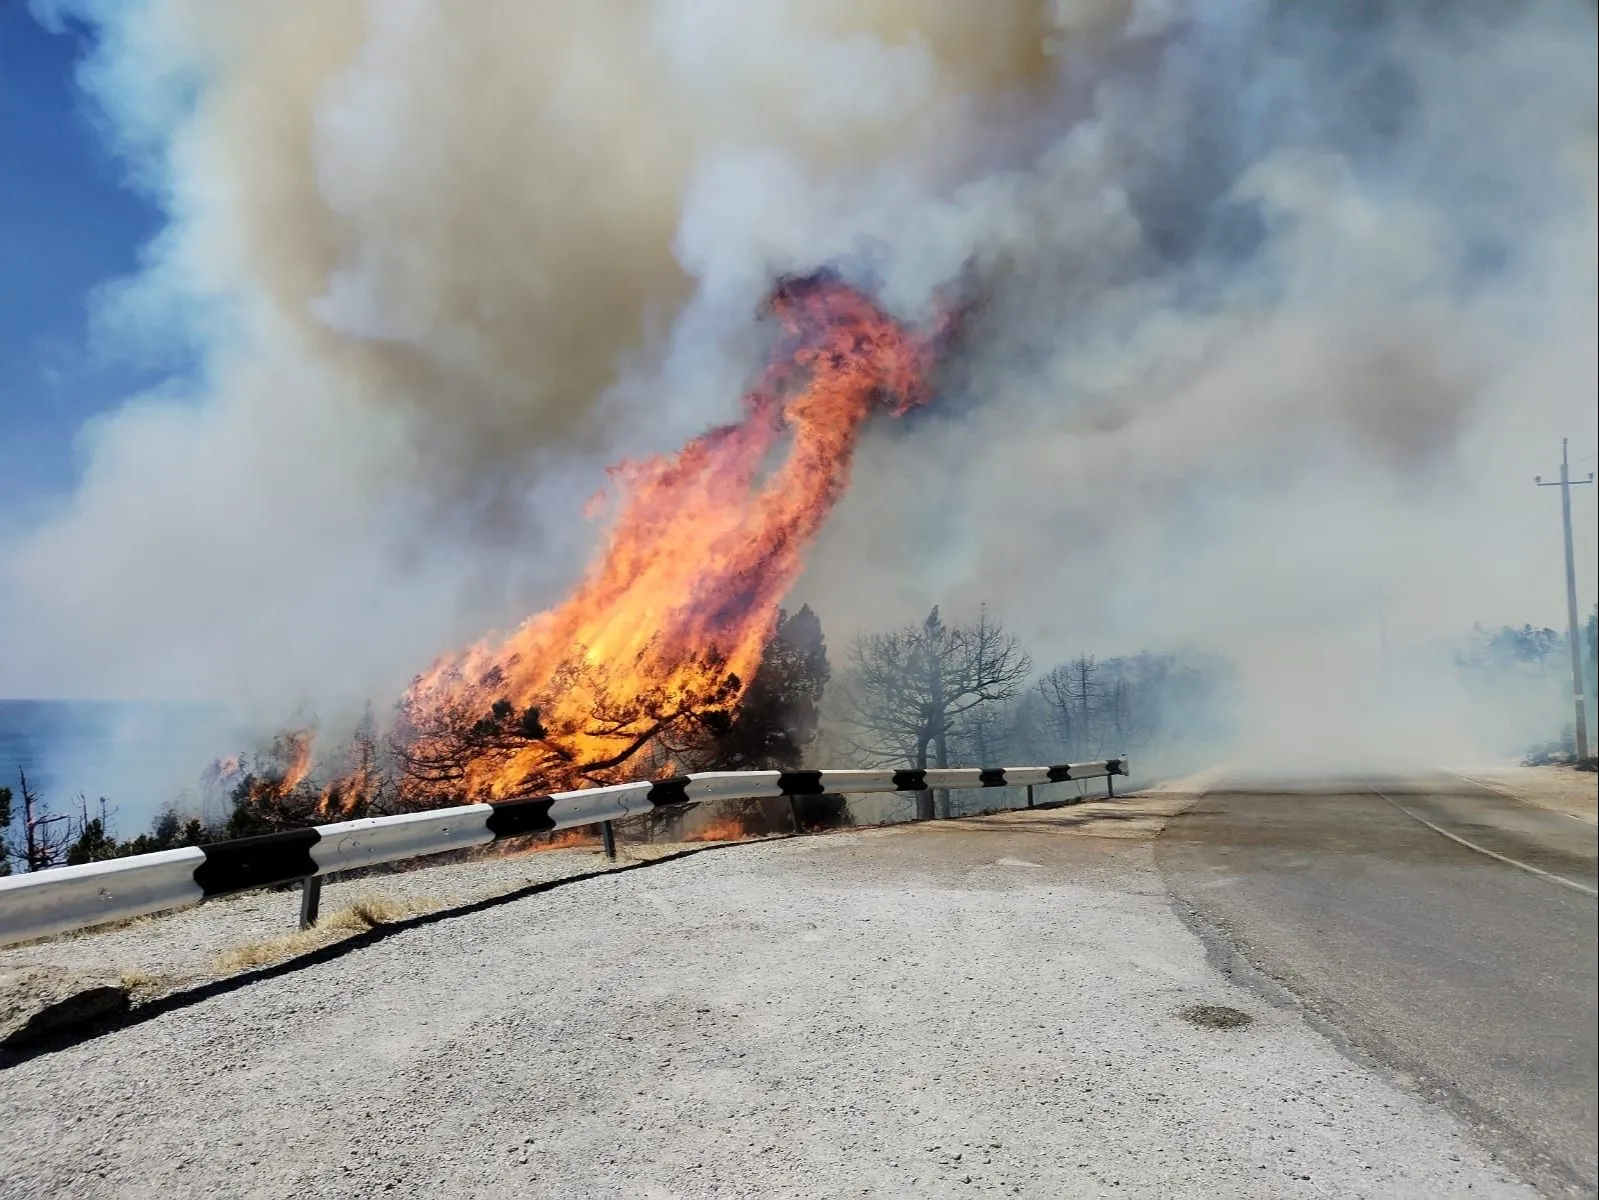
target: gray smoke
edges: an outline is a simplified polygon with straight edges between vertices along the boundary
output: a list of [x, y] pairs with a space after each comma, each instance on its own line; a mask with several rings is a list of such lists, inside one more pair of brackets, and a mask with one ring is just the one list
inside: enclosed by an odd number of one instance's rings
[[[1077, 652], [1202, 645], [1240, 661], [1255, 751], [1316, 745], [1454, 753], [1468, 746], [1439, 666], [1447, 640], [1475, 620], [1560, 620], [1557, 515], [1529, 478], [1550, 468], [1561, 434], [1594, 443], [1595, 123], [1591, 4], [1298, 4], [1257, 0], [825, 0], [598, 2], [59, 0], [38, 10], [90, 19], [105, 39], [83, 77], [135, 175], [171, 213], [142, 273], [106, 293], [99, 315], [107, 340], [199, 364], [158, 395], [135, 397], [91, 431], [84, 480], [51, 517], [0, 549], [0, 673], [18, 692], [219, 698], [271, 722], [298, 703], [330, 712], [391, 695], [437, 653], [554, 600], [579, 571], [596, 532], [579, 514], [615, 456], [665, 450], [736, 409], [762, 348], [751, 316], [775, 273], [841, 262], [907, 317], [926, 314], [933, 286], [973, 264], [988, 296], [938, 410], [876, 432], [801, 587], [837, 645], [854, 629], [987, 602], [1047, 660]], [[1380, 594], [1404, 689], [1380, 673], [1374, 607]], [[1380, 681], [1409, 720], [1366, 720]]]
[[[982, 177], [935, 206], [934, 228], [959, 228], [993, 270], [997, 290], [961, 392], [970, 408], [909, 433], [890, 429], [823, 542], [806, 592], [824, 617], [866, 595], [875, 621], [916, 619], [930, 594], [968, 612], [987, 599], [1044, 659], [1172, 645], [1224, 650], [1240, 664], [1243, 742], [1228, 751], [1261, 762], [1396, 764], [1467, 758], [1506, 739], [1467, 707], [1450, 656], [1473, 621], [1563, 624], [1557, 501], [1530, 485], [1556, 463], [1562, 434], [1590, 449], [1595, 425], [1594, 71], [1592, 6], [1395, 6], [1381, 18], [1364, 6], [1191, 5], [1141, 48], [1092, 66], [1092, 108], [1020, 173]], [[1583, 607], [1594, 599], [1594, 505], [1578, 495]], [[1519, 725], [1557, 732], [1564, 714], [1554, 690]]]

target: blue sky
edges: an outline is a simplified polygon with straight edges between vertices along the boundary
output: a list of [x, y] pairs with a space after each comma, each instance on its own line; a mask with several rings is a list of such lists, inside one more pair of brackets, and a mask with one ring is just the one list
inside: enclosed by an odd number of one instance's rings
[[96, 286], [134, 270], [141, 245], [158, 229], [160, 214], [147, 199], [122, 186], [123, 173], [96, 130], [93, 109], [74, 83], [73, 72], [86, 47], [82, 32], [50, 33], [16, 0], [0, 0], [0, 474], [5, 479], [2, 508], [25, 518], [71, 487], [77, 465], [73, 439], [85, 420], [152, 382], [140, 369], [93, 350], [90, 343], [90, 302]]

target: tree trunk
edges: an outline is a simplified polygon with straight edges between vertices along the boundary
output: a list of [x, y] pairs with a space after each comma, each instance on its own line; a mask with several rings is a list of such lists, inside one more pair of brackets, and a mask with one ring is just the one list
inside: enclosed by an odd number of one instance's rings
[[[934, 798], [932, 792], [924, 789], [915, 793], [917, 820], [931, 820], [934, 816]], [[918, 770], [926, 770], [927, 764], [928, 739], [924, 736], [918, 742], [915, 761], [915, 765]]]
[[[937, 734], [935, 740], [936, 764], [940, 769], [949, 767], [947, 736], [942, 713], [940, 713]], [[949, 788], [938, 788], [934, 793], [937, 799], [937, 809], [940, 819], [949, 819], [952, 814]]]
[[[948, 753], [946, 699], [942, 674], [943, 662], [939, 647], [929, 655], [929, 684], [933, 742], [936, 755], [936, 767], [947, 768], [949, 764]], [[940, 819], [947, 819], [951, 816], [949, 788], [940, 788], [935, 791], [937, 812]]]
[[25, 845], [25, 850], [28, 872], [40, 870], [40, 856], [34, 816], [34, 797], [29, 787], [24, 773], [19, 772], [21, 779], [21, 790], [23, 802]]
[[1079, 724], [1080, 730], [1079, 741], [1074, 758], [1088, 759], [1090, 753], [1091, 705], [1090, 692], [1092, 671], [1086, 659], [1080, 665], [1080, 711]]

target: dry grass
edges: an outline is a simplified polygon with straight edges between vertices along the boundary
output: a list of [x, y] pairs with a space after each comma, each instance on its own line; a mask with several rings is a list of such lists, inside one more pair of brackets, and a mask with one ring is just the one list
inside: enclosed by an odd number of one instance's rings
[[76, 939], [147, 926], [195, 906], [191, 904], [136, 917], [119, 919], [7, 944], [0, 951], [5, 952], [71, 941]]
[[391, 924], [442, 907], [444, 902], [426, 897], [403, 902], [373, 895], [358, 898], [348, 906], [322, 917], [314, 928], [298, 930], [275, 937], [247, 942], [223, 952], [214, 960], [213, 969], [218, 975], [230, 975], [275, 964], [387, 924]]
[[438, 902], [431, 899], [419, 902], [400, 903], [381, 896], [370, 895], [358, 898], [349, 906], [335, 912], [320, 924], [328, 929], [358, 933], [439, 907]]
[[131, 1001], [138, 1002], [149, 999], [165, 990], [171, 982], [167, 979], [138, 969], [123, 971], [119, 982]]

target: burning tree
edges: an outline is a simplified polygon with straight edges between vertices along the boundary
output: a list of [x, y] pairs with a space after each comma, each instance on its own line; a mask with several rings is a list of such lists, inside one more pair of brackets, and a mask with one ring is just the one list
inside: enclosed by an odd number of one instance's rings
[[[701, 704], [675, 704], [653, 690], [619, 705], [601, 708], [592, 715], [589, 732], [602, 737], [626, 736], [617, 755], [579, 763], [564, 740], [553, 738], [536, 706], [519, 710], [507, 697], [496, 700], [485, 714], [464, 707], [448, 710], [442, 722], [437, 713], [425, 736], [403, 733], [395, 740], [407, 779], [420, 804], [441, 796], [467, 800], [463, 785], [471, 773], [520, 759], [543, 779], [576, 773], [581, 779], [603, 782], [615, 772], [637, 768], [637, 772], [796, 769], [817, 732], [821, 699], [829, 676], [825, 641], [819, 620], [807, 605], [791, 615], [782, 611], [749, 685], [741, 688], [735, 675], [725, 690], [700, 697]], [[754, 807], [740, 815], [754, 820]]]
[[328, 818], [512, 797], [713, 766], [792, 765], [816, 731], [816, 709], [827, 672], [820, 626], [807, 608], [788, 618], [778, 607], [801, 573], [803, 552], [848, 486], [855, 449], [867, 421], [878, 411], [899, 415], [931, 398], [933, 369], [963, 323], [963, 304], [946, 303], [928, 329], [914, 329], [884, 312], [862, 291], [827, 272], [780, 280], [765, 310], [781, 327], [775, 353], [757, 385], [743, 398], [744, 418], [695, 438], [676, 453], [612, 467], [617, 513], [586, 576], [564, 603], [529, 619], [511, 635], [444, 657], [416, 679], [400, 703], [389, 744], [397, 779], [381, 767], [369, 729], [345, 774], [323, 789], [310, 783], [311, 733], [287, 733], [247, 774], [236, 764], [218, 768], [207, 786], [231, 791], [234, 833], [284, 828]]
[[[730, 672], [718, 676], [714, 657], [703, 664], [717, 681], [716, 687], [678, 693], [659, 685], [645, 687], [629, 697], [614, 697], [595, 686], [594, 670], [572, 665], [551, 681], [555, 687], [594, 697], [592, 705], [580, 721], [566, 721], [552, 732], [539, 705], [520, 706], [505, 694], [483, 707], [465, 699], [423, 708], [409, 695], [401, 704], [401, 719], [393, 743], [404, 774], [402, 790], [410, 806], [471, 802], [483, 795], [497, 794], [482, 781], [515, 777], [518, 785], [506, 792], [572, 789], [584, 784], [604, 784], [625, 776], [641, 751], [667, 746], [666, 738], [692, 724], [707, 733], [731, 728], [733, 706], [743, 686], [738, 676]], [[503, 676], [490, 672], [480, 683], [504, 683]]]
[[[1017, 640], [983, 610], [974, 624], [952, 627], [944, 625], [936, 605], [923, 622], [893, 632], [858, 636], [850, 645], [844, 712], [847, 740], [857, 753], [875, 765], [907, 764], [918, 769], [950, 766], [950, 742], [979, 716], [983, 707], [1015, 700], [1033, 665]], [[918, 797], [918, 813], [924, 819], [932, 816], [932, 795]], [[948, 793], [941, 790], [938, 798], [942, 816], [948, 816]]]
[[314, 730], [306, 729], [280, 733], [266, 751], [255, 756], [251, 769], [244, 769], [242, 756], [212, 765], [202, 782], [207, 789], [226, 788], [232, 805], [226, 825], [230, 836], [245, 836], [364, 816], [389, 809], [392, 790], [379, 751], [373, 715], [369, 707], [351, 735], [343, 767], [332, 771], [332, 781], [321, 784], [312, 779]]
[[246, 771], [240, 764], [231, 793], [233, 807], [226, 824], [229, 837], [242, 837], [315, 824], [316, 794], [305, 785], [311, 764], [312, 733], [308, 729], [280, 733], [265, 752], [256, 755], [252, 767]]
[[[792, 615], [780, 613], [777, 629], [748, 688], [729, 712], [692, 725], [686, 738], [670, 741], [668, 748], [673, 760], [690, 770], [795, 770], [803, 765], [807, 748], [815, 741], [820, 723], [820, 709], [830, 670], [820, 621], [807, 605]], [[804, 825], [829, 827], [848, 822], [848, 807], [842, 795], [795, 797], [795, 814]], [[785, 827], [789, 814], [783, 803], [753, 800], [734, 803], [723, 810], [746, 830]]]
[[758, 693], [743, 705], [773, 646], [782, 647], [779, 604], [800, 575], [802, 553], [847, 487], [855, 449], [867, 419], [880, 410], [899, 414], [929, 399], [933, 364], [959, 323], [953, 307], [927, 331], [914, 331], [882, 311], [863, 293], [830, 273], [780, 281], [768, 304], [783, 333], [759, 385], [744, 397], [744, 419], [695, 438], [676, 454], [611, 468], [620, 496], [618, 514], [587, 577], [562, 605], [532, 618], [509, 637], [443, 660], [416, 680], [401, 705], [398, 749], [409, 803], [461, 802], [618, 781], [648, 766], [682, 770], [699, 755], [718, 761], [778, 754], [780, 746], [752, 744], [766, 698]]
[[819, 722], [819, 707], [829, 675], [825, 641], [819, 620], [807, 604], [791, 616], [783, 611], [750, 684], [730, 710], [715, 710], [686, 728], [684, 737], [665, 739], [673, 758], [693, 770], [793, 770], [801, 766], [806, 747], [815, 739]]

